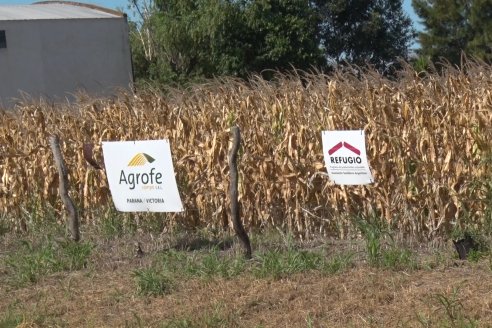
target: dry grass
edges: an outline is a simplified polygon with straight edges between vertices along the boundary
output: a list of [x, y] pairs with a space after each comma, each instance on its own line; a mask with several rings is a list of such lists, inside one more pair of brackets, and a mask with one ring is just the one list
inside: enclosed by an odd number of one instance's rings
[[[45, 220], [49, 210], [61, 218], [62, 205], [57, 195], [58, 179], [47, 139], [52, 132], [60, 135], [72, 185], [71, 194], [83, 212], [83, 223], [98, 224], [111, 202], [104, 172], [91, 169], [82, 156], [83, 143], [95, 144], [95, 157], [102, 163], [101, 144], [102, 140], [170, 139], [179, 188], [186, 209], [184, 213], [166, 215], [168, 225], [217, 228], [228, 225], [227, 202], [228, 175], [227, 156], [230, 140], [229, 127], [238, 123], [243, 135], [243, 146], [240, 158], [240, 198], [244, 220], [248, 227], [274, 226], [308, 239], [313, 233], [345, 237], [353, 233], [350, 217], [376, 213], [404, 234], [431, 238], [451, 229], [453, 225], [482, 227], [485, 223], [492, 190], [490, 157], [492, 153], [492, 67], [470, 62], [463, 71], [449, 70], [444, 74], [421, 77], [409, 72], [398, 82], [390, 81], [370, 72], [357, 79], [349, 74], [296, 76], [280, 76], [273, 83], [257, 79], [248, 84], [229, 79], [178, 91], [163, 93], [150, 90], [136, 94], [121, 94], [117, 99], [100, 101], [82, 98], [72, 106], [53, 106], [46, 104], [23, 104], [15, 112], [1, 113], [0, 138], [0, 208], [13, 226], [22, 227], [35, 216]], [[377, 183], [369, 186], [343, 187], [333, 185], [326, 176], [322, 157], [321, 131], [329, 129], [362, 129], [366, 131], [368, 157]]]
[[[149, 267], [149, 263], [169, 253], [149, 250], [149, 245], [145, 244], [146, 256], [136, 259], [129, 250], [132, 239], [122, 238], [110, 241], [98, 239], [95, 251], [87, 268], [76, 271], [47, 274], [34, 284], [20, 288], [13, 288], [8, 283], [9, 269], [2, 273], [2, 255], [0, 254], [0, 293], [0, 325], [13, 328], [20, 322], [22, 327], [284, 327], [489, 327], [492, 322], [492, 282], [490, 278], [490, 264], [488, 260], [473, 263], [451, 260], [450, 248], [440, 249], [450, 261], [440, 261], [434, 270], [385, 270], [373, 268], [359, 261], [340, 273], [329, 274], [314, 270], [290, 274], [278, 280], [270, 277], [259, 278], [247, 272], [228, 278], [217, 275], [206, 277], [180, 275], [170, 292], [155, 296], [140, 296], [132, 272]], [[350, 245], [343, 241], [323, 244], [331, 253], [357, 247], [357, 243]], [[15, 234], [4, 240], [8, 254], [17, 255]], [[181, 253], [186, 258], [207, 257], [209, 250]], [[231, 251], [239, 255], [239, 244], [236, 249], [224, 251], [221, 255], [226, 256]], [[421, 253], [424, 262], [433, 258]]]

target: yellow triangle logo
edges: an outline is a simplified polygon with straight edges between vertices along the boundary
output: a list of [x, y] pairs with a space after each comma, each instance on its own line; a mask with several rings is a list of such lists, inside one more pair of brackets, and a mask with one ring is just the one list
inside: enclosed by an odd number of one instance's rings
[[146, 164], [147, 163], [151, 163], [155, 161], [155, 159], [149, 155], [144, 153], [138, 153], [132, 158], [128, 164], [129, 167], [140, 166], [142, 166]]

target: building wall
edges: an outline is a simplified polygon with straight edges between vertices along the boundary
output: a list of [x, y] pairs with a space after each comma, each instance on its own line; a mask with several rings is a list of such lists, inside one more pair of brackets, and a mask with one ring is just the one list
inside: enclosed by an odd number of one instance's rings
[[125, 18], [92, 19], [37, 20], [15, 21], [0, 21], [0, 30], [6, 30], [7, 48], [0, 49], [0, 101], [4, 106], [9, 107], [16, 101], [11, 98], [19, 98], [23, 92], [36, 99], [42, 97], [56, 101], [73, 98], [72, 95], [79, 90], [84, 90], [95, 96], [106, 96], [112, 94], [117, 88], [129, 88], [132, 81], [131, 57], [128, 36], [128, 25]]

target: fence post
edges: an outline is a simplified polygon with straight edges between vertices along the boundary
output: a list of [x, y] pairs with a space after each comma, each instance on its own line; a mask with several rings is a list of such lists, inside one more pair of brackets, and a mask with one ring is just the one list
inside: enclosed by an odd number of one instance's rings
[[231, 130], [233, 137], [232, 147], [229, 156], [230, 178], [230, 201], [232, 221], [234, 229], [241, 242], [244, 249], [244, 254], [247, 259], [250, 259], [252, 256], [252, 251], [250, 241], [248, 236], [246, 232], [240, 219], [240, 205], [238, 201], [238, 181], [237, 158], [237, 153], [239, 149], [240, 143], [240, 129], [236, 126], [232, 126]]
[[79, 241], [80, 237], [79, 226], [79, 220], [77, 210], [68, 194], [68, 176], [66, 167], [64, 163], [62, 154], [60, 148], [59, 138], [56, 134], [49, 137], [49, 142], [54, 156], [55, 162], [59, 175], [59, 188], [60, 196], [62, 200], [66, 210], [68, 211], [68, 221], [67, 223], [68, 229], [71, 235], [71, 239], [75, 241]]

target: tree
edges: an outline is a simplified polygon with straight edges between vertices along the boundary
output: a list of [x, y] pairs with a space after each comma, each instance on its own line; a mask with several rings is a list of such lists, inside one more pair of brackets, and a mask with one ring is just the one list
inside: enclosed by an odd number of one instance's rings
[[409, 46], [413, 39], [415, 34], [410, 18], [404, 14], [402, 7], [402, 0], [319, 0], [314, 2], [322, 17], [321, 32], [322, 41], [326, 54], [331, 62], [338, 64], [346, 62], [362, 66], [368, 64], [372, 65], [378, 69], [383, 70], [390, 64], [399, 58], [407, 59]]
[[307, 70], [326, 67], [327, 59], [336, 63], [348, 62], [359, 65], [371, 64], [382, 70], [400, 57], [406, 59], [409, 45], [414, 34], [410, 19], [403, 14], [401, 0], [130, 0], [133, 7], [138, 9], [140, 1], [147, 4], [145, 11], [137, 10], [143, 18], [143, 23], [134, 26], [132, 34], [135, 74], [137, 78], [143, 76], [165, 83], [173, 82], [184, 83], [198, 79], [226, 75], [245, 77], [252, 73], [261, 73], [267, 78], [272, 75], [267, 70], [289, 70], [293, 68]]
[[474, 0], [471, 6], [469, 19], [471, 39], [467, 45], [466, 51], [471, 55], [486, 61], [488, 62], [492, 62], [492, 0]]
[[[140, 27], [150, 29], [152, 36], [152, 42], [141, 42], [147, 34], [134, 32], [132, 46], [137, 47], [134, 51], [134, 66], [137, 78], [146, 74], [151, 79], [166, 83], [173, 82], [184, 83], [191, 80], [226, 75], [245, 77], [249, 74], [267, 69], [289, 69], [293, 67], [304, 69], [323, 64], [323, 55], [319, 47], [318, 24], [314, 10], [309, 6], [309, 2], [300, 0], [263, 0], [255, 1], [199, 0], [155, 0], [153, 12]], [[143, 45], [153, 44], [153, 51], [146, 51]], [[137, 0], [132, 0], [134, 6], [138, 6]], [[148, 57], [147, 53], [156, 54]]]
[[[162, 83], [184, 83], [188, 81], [203, 78], [208, 78], [218, 74], [236, 75], [240, 67], [235, 66], [236, 53], [231, 54], [228, 44], [229, 31], [235, 29], [234, 25], [237, 20], [234, 6], [227, 1], [215, 0], [155, 0], [152, 4], [150, 14], [142, 17], [142, 23], [138, 33], [131, 33], [135, 36], [132, 43], [134, 56], [134, 66], [137, 77], [143, 76]], [[139, 4], [136, 0], [132, 0], [132, 6], [141, 12]], [[151, 34], [142, 33], [142, 29]]]
[[421, 54], [430, 58], [433, 62], [437, 62], [442, 57], [446, 59], [451, 63], [456, 65], [460, 64], [462, 51], [467, 54], [490, 62], [492, 59], [492, 0], [413, 0], [412, 3], [417, 14], [422, 18], [422, 22], [425, 28], [424, 32], [420, 33], [419, 37], [421, 45]]
[[309, 1], [297, 0], [257, 0], [257, 1], [244, 1], [244, 12], [246, 19], [246, 27], [249, 32], [250, 37], [249, 41], [253, 49], [253, 57], [249, 58], [247, 65], [249, 71], [259, 72], [266, 69], [289, 70], [293, 68], [305, 70], [323, 66], [325, 62], [320, 44], [319, 26], [321, 25], [321, 20], [314, 7], [310, 5]]
[[469, 31], [469, 26], [467, 26], [466, 18], [469, 14], [470, 6], [468, 0], [413, 0], [412, 3], [416, 12], [423, 20], [422, 22], [425, 27], [425, 31], [419, 34], [421, 48], [420, 54], [427, 56], [434, 62], [438, 61], [440, 57], [444, 57], [452, 63], [459, 64], [462, 51], [466, 48], [467, 43], [470, 38]]
[[146, 40], [151, 41], [142, 34], [144, 30], [143, 28], [139, 28], [135, 22], [129, 22], [129, 35], [132, 57], [132, 61], [134, 76], [135, 80], [143, 79], [147, 78], [149, 74], [149, 67], [153, 57], [153, 54], [145, 50], [152, 50], [147, 47], [145, 42]]

